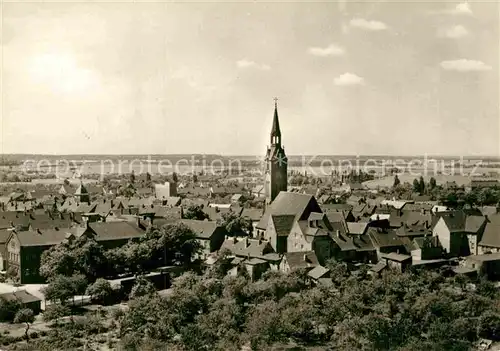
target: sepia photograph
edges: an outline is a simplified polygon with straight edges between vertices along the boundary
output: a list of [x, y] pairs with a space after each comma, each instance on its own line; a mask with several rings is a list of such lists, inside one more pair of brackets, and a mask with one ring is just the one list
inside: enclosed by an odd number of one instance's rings
[[356, 351], [500, 351], [500, 3], [496, 0], [305, 0], [179, 1], [157, 0], [0, 0], [0, 351]]

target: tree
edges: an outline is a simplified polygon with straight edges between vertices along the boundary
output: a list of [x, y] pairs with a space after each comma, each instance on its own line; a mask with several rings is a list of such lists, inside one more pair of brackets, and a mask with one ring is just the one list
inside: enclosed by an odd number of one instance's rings
[[29, 340], [28, 332], [30, 327], [30, 324], [34, 322], [35, 318], [34, 319], [34, 314], [32, 310], [28, 308], [24, 308], [19, 310], [16, 314], [14, 319], [14, 323], [24, 323], [26, 324], [25, 335], [26, 339]]
[[204, 220], [208, 218], [208, 216], [203, 210], [203, 206], [201, 205], [192, 205], [188, 207], [188, 208], [184, 213], [184, 217], [185, 219]]
[[394, 177], [394, 181], [393, 186], [395, 188], [399, 186], [401, 182], [400, 181], [398, 176], [397, 173]]
[[92, 285], [88, 286], [87, 291], [86, 289], [86, 294], [91, 296], [91, 300], [92, 300], [101, 304], [105, 304], [109, 302], [113, 294], [113, 290], [110, 283], [106, 279], [98, 278]]
[[196, 238], [196, 234], [187, 225], [180, 223], [176, 223], [157, 228], [150, 234], [149, 239], [153, 248], [153, 257], [163, 257], [164, 265], [171, 264], [189, 264], [196, 255], [200, 253], [201, 247]]
[[72, 276], [70, 277], [62, 275], [57, 275], [49, 279], [48, 284], [43, 290], [46, 299], [53, 302], [59, 302], [63, 305], [65, 305], [69, 299], [74, 297], [77, 293], [77, 289], [81, 289], [82, 280], [82, 276]]
[[413, 182], [413, 192], [418, 193], [420, 193], [420, 189], [421, 189], [419, 180], [418, 179], [414, 179]]
[[56, 326], [58, 325], [59, 319], [63, 317], [71, 314], [71, 311], [68, 306], [63, 305], [59, 304], [52, 304], [48, 306], [47, 306], [43, 314], [43, 320], [47, 322], [54, 321]]
[[152, 284], [150, 280], [149, 280], [143, 276], [138, 276], [134, 285], [129, 295], [129, 298], [132, 299], [142, 296], [148, 296], [153, 294], [156, 293], [156, 289], [154, 285]]
[[176, 172], [173, 172], [172, 175], [172, 179], [174, 183], [177, 183], [178, 181], [178, 176]]
[[146, 174], [146, 182], [149, 183], [151, 182], [151, 175], [148, 171]]
[[253, 228], [252, 225], [251, 220], [242, 217], [234, 212], [230, 211], [229, 212], [223, 213], [221, 217], [218, 221], [218, 225], [225, 228], [230, 236], [238, 236], [251, 234]]
[[58, 275], [62, 275], [69, 276], [73, 274], [75, 269], [74, 265], [75, 259], [72, 253], [69, 245], [65, 243], [61, 243], [50, 248], [42, 253], [40, 265], [40, 275], [48, 279], [49, 279]]
[[133, 169], [130, 175], [130, 183], [133, 184], [135, 183], [135, 173]]
[[429, 183], [430, 188], [432, 191], [435, 187], [436, 188], [437, 185], [436, 180], [434, 177], [431, 177]]
[[193, 174], [192, 179], [194, 183], [197, 183], [198, 182], [198, 178], [196, 174]]
[[2, 297], [0, 297], [0, 322], [9, 322], [13, 321], [17, 312], [21, 309], [21, 305], [19, 301], [15, 300], [8, 300]]
[[425, 182], [422, 176], [420, 176], [419, 181], [419, 191], [422, 195], [425, 191]]

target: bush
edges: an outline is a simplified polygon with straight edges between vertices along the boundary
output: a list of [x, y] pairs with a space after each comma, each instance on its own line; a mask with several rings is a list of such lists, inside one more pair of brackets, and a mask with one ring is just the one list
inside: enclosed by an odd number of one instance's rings
[[36, 331], [32, 331], [34, 332], [29, 333], [29, 338], [31, 339], [35, 339], [39, 337], [40, 336], [38, 332]]

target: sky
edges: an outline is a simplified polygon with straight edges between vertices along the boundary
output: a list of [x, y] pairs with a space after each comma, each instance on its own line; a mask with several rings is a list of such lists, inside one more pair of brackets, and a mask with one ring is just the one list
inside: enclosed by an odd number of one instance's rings
[[277, 97], [283, 143], [289, 155], [499, 155], [499, 5], [495, 2], [368, 1], [364, 2], [245, 2], [179, 3], [110, 1], [106, 2], [31, 2], [19, 1], [1, 3], [1, 153], [76, 154], [163, 154], [196, 153], [235, 155], [262, 155], [269, 141], [274, 105], [273, 97]]

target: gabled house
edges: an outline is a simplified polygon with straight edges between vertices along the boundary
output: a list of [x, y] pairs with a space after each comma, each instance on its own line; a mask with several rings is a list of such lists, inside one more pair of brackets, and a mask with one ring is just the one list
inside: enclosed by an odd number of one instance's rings
[[234, 255], [238, 257], [255, 258], [260, 258], [264, 259], [266, 255], [274, 252], [273, 248], [268, 241], [257, 239], [244, 238], [240, 239], [233, 237], [231, 238], [226, 238], [221, 247], [221, 249], [227, 249]]
[[[316, 212], [311, 212], [307, 220], [293, 221], [292, 229], [287, 237], [287, 248], [285, 252], [314, 252], [320, 263], [323, 264], [326, 260], [332, 256], [334, 243], [330, 234], [332, 230], [331, 226], [325, 214]], [[341, 249], [337, 251], [342, 251]]]
[[486, 219], [481, 216], [468, 216], [462, 211], [453, 211], [455, 212], [444, 213], [440, 215], [439, 219], [433, 227], [433, 235], [439, 237], [439, 240], [445, 251], [450, 257], [466, 256], [478, 252], [477, 246], [481, 239], [486, 223]]
[[196, 239], [200, 244], [202, 248], [204, 257], [211, 253], [219, 250], [223, 243], [227, 234], [227, 232], [225, 228], [219, 225], [214, 221], [183, 220], [179, 221], [190, 228], [196, 235]]
[[487, 218], [482, 236], [478, 244], [478, 254], [489, 253], [496, 253], [500, 252], [500, 215], [492, 215]]
[[21, 284], [29, 284], [44, 283], [44, 279], [39, 274], [41, 256], [47, 249], [60, 243], [66, 239], [73, 239], [81, 233], [78, 228], [71, 229], [69, 228], [56, 228], [44, 230], [12, 231], [6, 243], [7, 268], [13, 268], [18, 272], [18, 276]]
[[286, 252], [287, 246], [287, 238], [294, 224], [298, 222], [307, 220], [312, 212], [322, 213], [321, 209], [313, 196], [309, 195], [281, 191], [264, 213], [264, 215], [256, 226], [258, 236], [262, 237], [269, 241], [276, 252], [281, 253]]
[[370, 227], [367, 232], [367, 233], [371, 240], [379, 258], [381, 257], [381, 254], [385, 254], [393, 252], [396, 253], [406, 253], [406, 249], [402, 240], [398, 236], [394, 230], [389, 228], [380, 228]]
[[316, 256], [314, 252], [310, 251], [308, 252], [291, 252], [285, 253], [283, 258], [280, 264], [280, 270], [285, 273], [287, 273], [299, 269], [305, 269], [309, 271], [316, 267], [320, 265]]
[[415, 262], [417, 261], [434, 260], [443, 258], [443, 249], [441, 245], [437, 236], [426, 236], [422, 237], [418, 237], [414, 238], [412, 242], [413, 246], [411, 250], [412, 261]]
[[138, 239], [144, 235], [144, 231], [139, 228], [136, 223], [121, 221], [114, 222], [98, 222], [88, 223], [87, 227], [83, 234], [83, 235], [87, 235], [92, 237], [107, 249], [118, 247], [125, 244], [132, 239]]

